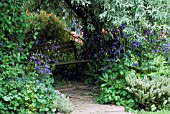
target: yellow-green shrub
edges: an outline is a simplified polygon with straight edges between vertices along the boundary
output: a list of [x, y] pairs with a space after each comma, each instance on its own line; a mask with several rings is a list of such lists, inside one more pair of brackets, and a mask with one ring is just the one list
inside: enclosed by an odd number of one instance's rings
[[37, 37], [40, 42], [53, 41], [57, 42], [61, 42], [70, 40], [70, 38], [69, 33], [64, 30], [64, 29], [68, 27], [67, 26], [64, 20], [63, 21], [60, 17], [56, 17], [56, 15], [51, 13], [50, 14], [45, 12], [41, 10], [40, 13], [34, 13], [36, 12], [31, 13], [27, 13], [27, 15], [33, 17], [29, 20], [32, 25], [32, 26], [31, 30], [36, 29], [34, 28], [38, 29], [39, 32]]

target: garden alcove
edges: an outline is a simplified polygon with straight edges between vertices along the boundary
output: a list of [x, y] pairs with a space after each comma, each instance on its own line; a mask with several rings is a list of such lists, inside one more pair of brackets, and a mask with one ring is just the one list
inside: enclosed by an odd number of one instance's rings
[[[81, 30], [84, 34], [82, 38], [83, 42], [83, 46], [77, 45], [80, 49], [79, 51], [80, 59], [87, 60], [92, 59], [93, 61], [84, 68], [83, 64], [81, 68], [84, 69], [83, 76], [77, 76], [87, 83], [100, 84], [100, 97], [96, 100], [100, 103], [110, 103], [124, 106], [128, 109], [143, 109], [148, 111], [165, 110], [169, 110], [170, 106], [170, 83], [169, 79], [170, 73], [170, 60], [169, 56], [170, 44], [170, 0], [83, 0], [38, 0], [38, 2], [35, 0], [28, 1], [24, 0], [2, 0], [0, 3], [1, 12], [0, 25], [0, 39], [1, 37], [0, 44], [0, 98], [0, 113], [16, 113], [20, 112], [35, 113], [42, 113], [60, 111], [63, 107], [58, 103], [58, 99], [62, 98], [61, 93], [56, 93], [52, 87], [54, 81], [51, 77], [52, 73], [49, 63], [44, 62], [50, 58], [43, 54], [34, 54], [29, 58], [27, 59], [30, 48], [32, 48], [33, 44], [39, 42], [43, 43], [47, 38], [50, 45], [57, 42], [59, 36], [63, 40], [69, 41], [68, 33], [65, 33], [65, 28], [68, 32], [70, 27], [77, 32]], [[54, 61], [52, 62], [59, 62], [61, 58], [57, 52], [55, 56], [50, 56]], [[59, 48], [56, 44], [51, 47], [55, 50]], [[27, 64], [29, 59], [31, 64]], [[69, 58], [66, 54], [65, 59]], [[66, 111], [70, 112], [69, 107]]]

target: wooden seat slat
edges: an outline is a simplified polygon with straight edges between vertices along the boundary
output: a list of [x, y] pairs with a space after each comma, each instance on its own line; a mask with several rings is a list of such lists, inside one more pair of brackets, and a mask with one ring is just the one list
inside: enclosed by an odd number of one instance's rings
[[75, 61], [63, 62], [55, 64], [56, 66], [67, 65], [73, 64], [82, 63], [91, 62], [93, 60], [78, 60], [80, 61]]

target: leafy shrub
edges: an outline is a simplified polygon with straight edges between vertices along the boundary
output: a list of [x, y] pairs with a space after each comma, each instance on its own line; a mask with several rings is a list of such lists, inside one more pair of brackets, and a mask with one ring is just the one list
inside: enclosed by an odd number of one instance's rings
[[167, 61], [166, 61], [165, 57], [159, 54], [148, 53], [148, 54], [143, 55], [143, 56], [141, 59], [139, 56], [132, 54], [130, 54], [131, 59], [127, 59], [126, 65], [130, 68], [130, 70], [126, 72], [126, 75], [132, 74], [134, 73], [138, 78], [142, 78], [146, 76], [151, 79], [155, 77], [157, 78], [158, 77], [165, 76], [169, 77], [170, 74], [169, 69], [170, 68]]
[[[68, 100], [64, 100], [66, 99], [63, 95], [61, 98], [61, 94], [56, 93], [55, 91], [50, 84], [46, 83], [43, 81], [39, 79], [36, 79], [33, 75], [32, 77], [33, 74], [28, 75], [30, 76], [24, 77], [18, 77], [14, 79], [9, 79], [0, 84], [1, 89], [0, 94], [1, 100], [0, 105], [1, 105], [0, 109], [0, 113], [3, 114], [9, 114], [7, 113], [16, 114], [14, 113], [21, 114], [34, 114], [47, 113], [54, 114], [56, 111], [69, 112], [71, 111], [70, 106], [70, 101]], [[55, 102], [60, 102], [59, 104], [55, 104]], [[47, 79], [45, 80], [51, 80], [51, 78]], [[69, 108], [64, 108], [64, 107], [68, 107]], [[61, 105], [64, 104], [66, 105]], [[68, 104], [69, 102], [69, 106]]]
[[[67, 41], [71, 39], [70, 38], [69, 33], [64, 30], [68, 27], [67, 26], [64, 20], [63, 21], [60, 17], [56, 17], [54, 14], [50, 13], [52, 14], [45, 13], [47, 12], [41, 10], [40, 13], [28, 13], [28, 17], [32, 17], [29, 21], [31, 24], [31, 29], [29, 30], [34, 30], [34, 28], [37, 28], [39, 32], [37, 33], [39, 33], [37, 37], [37, 43], [43, 43], [51, 40], [52, 42], [52, 40], [58, 43], [59, 42]], [[29, 34], [29, 31], [28, 32]]]
[[117, 62], [111, 63], [108, 62], [106, 67], [102, 68], [103, 72], [102, 76], [98, 77], [102, 80], [101, 89], [100, 95], [98, 99], [98, 102], [103, 103], [112, 103], [120, 106], [121, 105], [122, 105], [128, 108], [135, 108], [135, 102], [129, 93], [126, 89], [127, 88], [127, 84], [125, 78], [125, 73], [128, 68], [124, 65], [123, 61], [121, 61], [117, 60]]
[[140, 78], [135, 77], [137, 76], [130, 75], [126, 77], [126, 81], [128, 82], [129, 86], [127, 89], [133, 96], [135, 100], [135, 102], [139, 104], [141, 108], [152, 111], [159, 110], [165, 108], [169, 109], [170, 107], [170, 100], [169, 102], [170, 96], [170, 79], [166, 77], [162, 77], [164, 76], [157, 78], [153, 78], [151, 81], [148, 77]]

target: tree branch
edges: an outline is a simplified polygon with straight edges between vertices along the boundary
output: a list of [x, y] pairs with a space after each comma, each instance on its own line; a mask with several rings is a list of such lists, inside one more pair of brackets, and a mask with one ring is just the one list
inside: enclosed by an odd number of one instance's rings
[[71, 0], [64, 0], [67, 5], [75, 12], [77, 16], [83, 19], [85, 18], [86, 20], [87, 18], [86, 14], [89, 13], [85, 11], [87, 10], [82, 6], [81, 5], [78, 7], [74, 5], [71, 4]]

